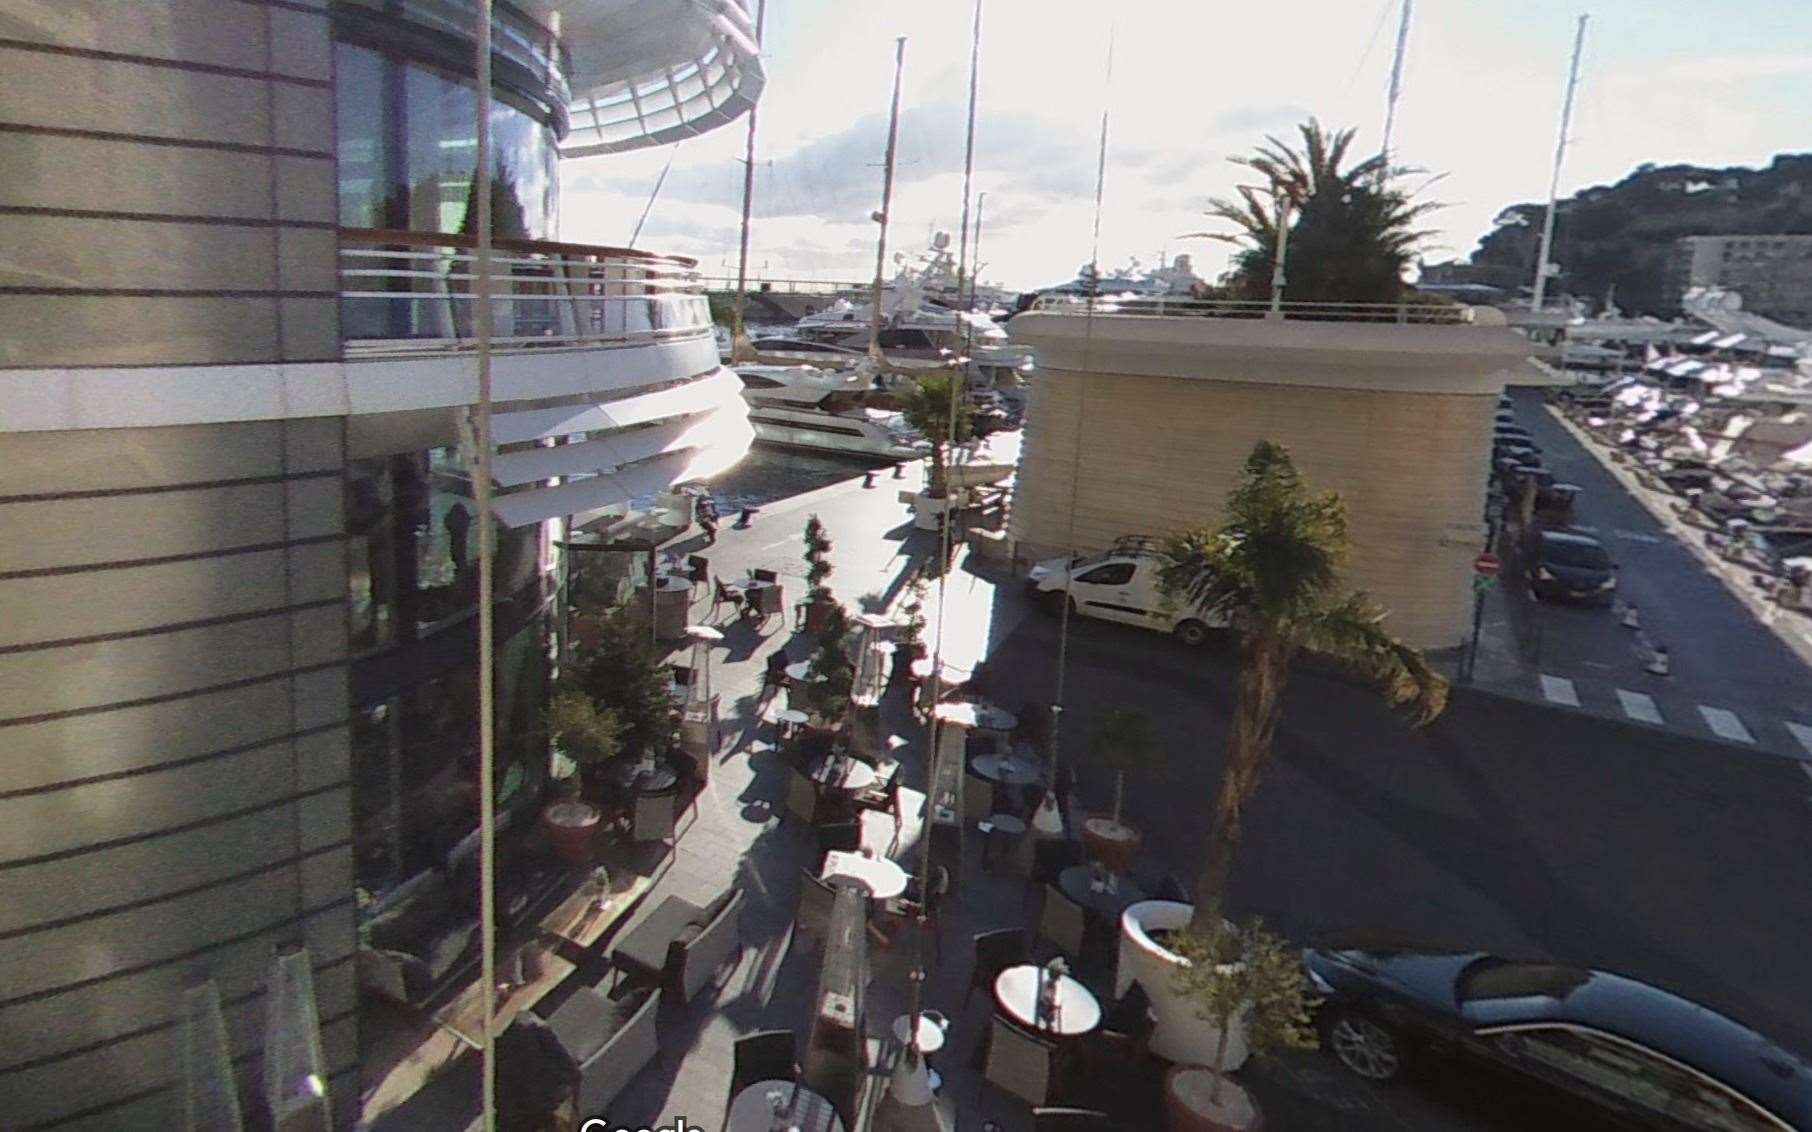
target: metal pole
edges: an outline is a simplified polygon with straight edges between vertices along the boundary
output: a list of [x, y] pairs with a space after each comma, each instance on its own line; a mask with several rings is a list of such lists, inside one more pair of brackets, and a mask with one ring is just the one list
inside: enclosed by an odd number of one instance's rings
[[961, 306], [961, 289], [967, 273], [969, 242], [970, 206], [974, 166], [975, 130], [979, 67], [979, 49], [981, 30], [982, 0], [975, 0], [973, 20], [970, 76], [965, 149], [962, 218], [959, 239], [958, 292], [958, 305]]
[[475, 291], [477, 380], [476, 435], [472, 466], [479, 535], [478, 638], [479, 819], [482, 1067], [481, 1115], [483, 1132], [494, 1132], [496, 1124], [496, 1072], [494, 1039], [496, 974], [494, 824], [494, 793], [493, 616], [494, 518], [491, 511], [492, 311], [491, 307], [493, 223], [490, 174], [491, 144], [490, 124], [492, 69], [492, 0], [479, 0], [476, 53], [476, 129], [474, 191], [477, 206]]
[[1401, 80], [1411, 22], [1413, 0], [1404, 0], [1391, 71], [1387, 99], [1387, 111], [1384, 124], [1380, 154], [1382, 160], [1379, 176], [1380, 187], [1388, 180], [1391, 158], [1391, 148], [1396, 110], [1401, 89]]
[[[737, 279], [737, 295], [733, 313], [732, 338], [732, 357], [737, 360], [746, 337], [745, 322], [747, 271], [749, 252], [757, 128], [757, 106], [751, 105], [747, 114], [745, 169], [743, 188], [740, 243]], [[756, 42], [758, 51], [761, 43], [765, 18], [765, 0], [760, 0], [757, 11], [756, 30]]]
[[884, 175], [882, 207], [876, 218], [880, 226], [877, 250], [877, 265], [873, 285], [873, 301], [870, 340], [868, 350], [870, 357], [880, 361], [881, 356], [878, 340], [880, 326], [885, 273], [887, 228], [889, 223], [894, 176], [904, 50], [908, 37], [902, 36], [896, 38], [896, 65], [892, 94], [889, 127], [884, 160]]
[[1466, 660], [1463, 666], [1462, 683], [1472, 683], [1474, 674], [1481, 633], [1483, 608], [1486, 594], [1486, 587], [1481, 584], [1482, 579], [1474, 578], [1475, 597], [1472, 630]]
[[1552, 171], [1550, 190], [1543, 223], [1532, 290], [1531, 311], [1539, 311], [1544, 301], [1549, 260], [1555, 222], [1558, 188], [1577, 85], [1579, 65], [1587, 23], [1589, 16], [1582, 14], [1578, 21]]
[[980, 264], [980, 249], [983, 214], [987, 190], [977, 195], [973, 248], [975, 265], [971, 272], [969, 309], [974, 310], [977, 297], [977, 275]]
[[1279, 191], [1276, 200], [1277, 235], [1271, 281], [1271, 294], [1268, 318], [1281, 320], [1285, 278], [1285, 262], [1291, 205], [1287, 191]]

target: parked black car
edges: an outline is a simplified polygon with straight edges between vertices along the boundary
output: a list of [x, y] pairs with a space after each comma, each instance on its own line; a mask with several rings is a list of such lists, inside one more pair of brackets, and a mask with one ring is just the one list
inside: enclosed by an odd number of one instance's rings
[[1729, 1132], [1812, 1132], [1812, 1065], [1727, 1017], [1661, 989], [1614, 974], [1550, 963], [1515, 961], [1475, 951], [1332, 936], [1303, 953], [1310, 982], [1323, 999], [1317, 1018], [1325, 1048], [1349, 1070], [1373, 1081], [1391, 1080], [1419, 1053], [1440, 1052], [1475, 1060], [1548, 1094], [1560, 1104], [1635, 1128]]
[[1542, 530], [1537, 535], [1527, 570], [1527, 578], [1531, 591], [1539, 598], [1577, 600], [1599, 605], [1609, 605], [1615, 596], [1617, 567], [1599, 541], [1587, 535], [1565, 530]]

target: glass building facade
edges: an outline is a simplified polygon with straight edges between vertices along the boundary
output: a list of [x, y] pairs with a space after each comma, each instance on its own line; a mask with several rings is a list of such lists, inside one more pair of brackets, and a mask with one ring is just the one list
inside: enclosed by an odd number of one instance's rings
[[[346, 227], [470, 235], [477, 225], [471, 186], [474, 180], [476, 96], [471, 82], [376, 48], [340, 42], [335, 49], [339, 222]], [[502, 90], [495, 92], [491, 109], [493, 225], [498, 238], [555, 239], [558, 214], [557, 135], [554, 126], [527, 101]]]

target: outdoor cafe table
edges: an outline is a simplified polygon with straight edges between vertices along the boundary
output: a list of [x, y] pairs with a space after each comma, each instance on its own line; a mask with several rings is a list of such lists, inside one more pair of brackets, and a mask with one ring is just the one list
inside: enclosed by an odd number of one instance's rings
[[796, 684], [823, 682], [826, 678], [824, 675], [813, 672], [811, 660], [793, 662], [785, 667], [785, 672], [789, 680]]
[[1087, 912], [1117, 926], [1122, 913], [1132, 904], [1147, 899], [1146, 894], [1128, 878], [1123, 876], [1118, 878], [1117, 889], [1096, 891], [1092, 886], [1094, 871], [1089, 864], [1070, 866], [1060, 873], [1058, 882], [1060, 890]]
[[1048, 976], [1042, 966], [1026, 964], [1007, 968], [1000, 973], [994, 984], [995, 1000], [1004, 1013], [1017, 1024], [1033, 1031], [1063, 1037], [1078, 1036], [1092, 1031], [1101, 1021], [1101, 1008], [1092, 993], [1078, 981], [1066, 975], [1058, 976], [1056, 1019], [1045, 1018], [1038, 1009], [1039, 991]]
[[770, 1132], [774, 1127], [774, 1113], [769, 1094], [779, 1093], [783, 1103], [792, 1104], [785, 1127], [796, 1127], [802, 1132], [843, 1132], [845, 1126], [828, 1099], [792, 1081], [780, 1079], [757, 1081], [736, 1094], [726, 1114], [724, 1127], [727, 1132]]
[[976, 711], [976, 726], [982, 729], [1000, 731], [1012, 731], [1018, 724], [1018, 719], [1013, 713], [992, 704], [979, 704]]
[[665, 760], [658, 760], [650, 766], [633, 757], [621, 756], [606, 761], [603, 769], [606, 780], [628, 794], [657, 795], [674, 789], [678, 781], [677, 772]]
[[1036, 762], [1020, 757], [998, 754], [984, 754], [976, 757], [970, 765], [975, 774], [989, 780], [1008, 785], [1028, 785], [1042, 780], [1042, 770]]
[[858, 880], [866, 886], [872, 899], [878, 901], [895, 899], [903, 894], [907, 886], [907, 875], [902, 867], [888, 859], [867, 857], [861, 854], [834, 850], [827, 853], [819, 878], [828, 881], [842, 878]]
[[822, 788], [855, 793], [872, 788], [878, 780], [878, 773], [867, 764], [847, 756], [830, 755], [815, 761], [810, 770], [809, 777]]

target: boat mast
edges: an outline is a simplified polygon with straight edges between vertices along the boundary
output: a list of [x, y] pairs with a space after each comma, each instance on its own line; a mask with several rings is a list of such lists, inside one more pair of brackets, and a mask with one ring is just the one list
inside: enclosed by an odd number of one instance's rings
[[968, 309], [974, 312], [977, 300], [976, 277], [981, 265], [980, 249], [983, 213], [987, 191], [977, 194], [973, 249], [976, 264], [971, 272]]
[[975, 0], [972, 31], [971, 64], [968, 99], [964, 170], [962, 218], [959, 240], [957, 301], [960, 308], [963, 286], [968, 269], [970, 207], [973, 178], [975, 131], [982, 7], [982, 0]]
[[1552, 171], [1550, 190], [1543, 222], [1532, 290], [1531, 312], [1540, 312], [1544, 300], [1555, 220], [1559, 180], [1567, 142], [1588, 15], [1582, 14], [1578, 21]]
[[1380, 187], [1388, 180], [1391, 160], [1391, 148], [1397, 104], [1400, 95], [1402, 74], [1412, 16], [1413, 0], [1403, 0], [1388, 90], [1386, 119], [1384, 123], [1380, 155], [1382, 159], [1379, 174]]
[[868, 352], [870, 358], [878, 362], [882, 360], [878, 340], [881, 318], [886, 256], [886, 240], [893, 187], [904, 50], [908, 37], [902, 36], [896, 38], [896, 65], [893, 86], [888, 134], [884, 159], [884, 174], [882, 207], [874, 216], [880, 227], [877, 250], [877, 265], [874, 279], [871, 330]]
[[[732, 321], [732, 343], [731, 356], [733, 361], [746, 361], [752, 353], [745, 327], [746, 290], [751, 224], [752, 196], [755, 166], [757, 123], [756, 105], [751, 104], [747, 114], [745, 169], [743, 188], [737, 292]], [[765, 0], [759, 0], [756, 21], [756, 46], [759, 53], [765, 18]]]

